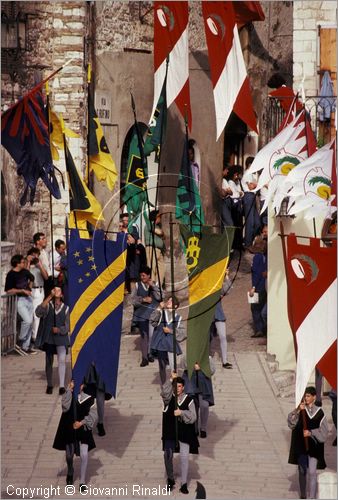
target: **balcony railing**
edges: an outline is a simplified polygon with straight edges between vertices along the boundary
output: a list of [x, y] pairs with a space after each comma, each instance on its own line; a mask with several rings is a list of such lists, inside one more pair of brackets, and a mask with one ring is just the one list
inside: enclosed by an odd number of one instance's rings
[[[305, 100], [305, 107], [308, 112], [311, 119], [311, 124], [317, 140], [318, 146], [320, 147], [329, 142], [335, 137], [335, 124], [336, 102], [336, 96], [308, 96]], [[268, 121], [268, 141], [276, 136], [285, 116], [285, 112], [282, 108], [278, 96], [273, 97], [269, 96], [268, 115], [267, 119]], [[280, 96], [281, 99], [285, 99], [285, 96]]]
[[1, 297], [1, 354], [7, 354], [12, 351], [16, 350], [17, 324], [17, 298], [15, 295], [11, 295], [3, 294]]

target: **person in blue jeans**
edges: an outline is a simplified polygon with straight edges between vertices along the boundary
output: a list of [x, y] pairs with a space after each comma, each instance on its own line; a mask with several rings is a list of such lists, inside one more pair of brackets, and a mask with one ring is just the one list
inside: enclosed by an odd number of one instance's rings
[[23, 255], [17, 254], [12, 257], [11, 262], [12, 269], [7, 273], [5, 284], [5, 292], [9, 295], [17, 295], [17, 310], [21, 320], [20, 333], [19, 331], [18, 341], [19, 345], [16, 346], [21, 353], [28, 354], [35, 354], [38, 352], [30, 348], [33, 320], [33, 310], [32, 287], [34, 281], [34, 277], [25, 267], [26, 263]]
[[260, 218], [256, 206], [256, 194], [255, 190], [258, 182], [258, 178], [256, 173], [253, 174], [248, 171], [254, 159], [253, 157], [247, 157], [245, 164], [245, 171], [241, 183], [244, 193], [243, 202], [244, 216], [245, 220], [244, 227], [244, 247], [246, 248], [250, 247], [257, 232], [260, 226]]
[[258, 293], [258, 303], [251, 303], [251, 309], [254, 325], [254, 331], [253, 338], [261, 337], [265, 337], [267, 333], [267, 297], [266, 288], [267, 266], [267, 244], [265, 239], [259, 239], [252, 248], [255, 253], [253, 260], [251, 269], [252, 279], [252, 287], [249, 292], [249, 296], [253, 297], [255, 293]]

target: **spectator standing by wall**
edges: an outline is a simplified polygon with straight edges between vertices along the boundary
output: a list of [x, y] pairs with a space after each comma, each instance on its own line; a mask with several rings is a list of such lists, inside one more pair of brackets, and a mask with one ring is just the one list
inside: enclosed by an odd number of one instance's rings
[[229, 173], [229, 166], [224, 166], [222, 174], [223, 175], [222, 182], [221, 191], [222, 203], [221, 216], [221, 220], [222, 232], [225, 227], [234, 225], [231, 212], [232, 206], [231, 196], [233, 193], [228, 183], [227, 177]]
[[40, 305], [44, 299], [44, 282], [48, 279], [48, 275], [46, 271], [39, 258], [40, 256], [40, 252], [38, 248], [32, 247], [27, 253], [27, 268], [31, 273], [34, 277], [34, 283], [32, 287], [33, 313], [33, 319], [32, 332], [31, 343], [34, 344], [37, 336], [40, 319], [36, 314], [35, 311], [38, 305]]
[[255, 200], [256, 198], [256, 194], [255, 190], [257, 186], [258, 178], [256, 173], [253, 174], [248, 172], [249, 168], [255, 158], [250, 156], [245, 160], [245, 169], [243, 177], [241, 182], [244, 193], [243, 203], [244, 211], [245, 222], [244, 233], [244, 247], [247, 248], [252, 244], [255, 235], [257, 231], [260, 226], [260, 220], [259, 215], [257, 211]]
[[267, 245], [266, 240], [261, 238], [260, 240], [256, 241], [252, 248], [255, 253], [253, 260], [251, 269], [252, 281], [252, 287], [249, 292], [249, 297], [257, 297], [258, 301], [254, 303], [251, 303], [251, 309], [254, 325], [254, 331], [253, 338], [264, 337], [267, 335], [267, 324], [266, 320], [267, 302], [266, 282], [267, 274]]
[[16, 254], [11, 259], [11, 263], [12, 269], [7, 273], [5, 284], [5, 292], [9, 295], [17, 295], [17, 310], [21, 320], [21, 325], [17, 344], [16, 348], [26, 354], [35, 354], [38, 352], [30, 348], [33, 319], [33, 309], [32, 288], [34, 281], [34, 276], [25, 268], [26, 264], [24, 256], [20, 254]]
[[41, 232], [38, 232], [33, 235], [33, 239], [34, 247], [38, 249], [40, 252], [39, 260], [47, 275], [47, 279], [44, 279], [44, 292], [46, 298], [54, 286], [52, 274], [52, 270], [50, 266], [48, 254], [46, 250], [47, 246], [47, 239], [45, 234]]
[[239, 177], [240, 175], [240, 166], [233, 166], [229, 169], [228, 180], [229, 187], [233, 193], [230, 195], [231, 203], [231, 212], [233, 224], [236, 228], [234, 236], [233, 244], [233, 248], [237, 250], [241, 250], [243, 237], [242, 238], [243, 226], [243, 218], [242, 201], [244, 194], [241, 189]]

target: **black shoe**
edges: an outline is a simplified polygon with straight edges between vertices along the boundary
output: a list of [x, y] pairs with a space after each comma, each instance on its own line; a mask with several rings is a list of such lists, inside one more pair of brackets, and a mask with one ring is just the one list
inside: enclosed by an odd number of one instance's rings
[[223, 368], [228, 369], [232, 369], [233, 367], [233, 365], [232, 364], [227, 362], [227, 363], [222, 364]]
[[147, 358], [148, 360], [148, 362], [153, 363], [154, 361], [154, 359], [152, 355], [151, 357], [150, 353]]
[[252, 335], [251, 334], [251, 338], [258, 338], [267, 336], [263, 333], [263, 332], [259, 331], [257, 332]]
[[207, 436], [207, 435], [206, 431], [201, 430], [200, 433], [200, 437], [202, 438], [206, 438]]
[[140, 367], [144, 367], [148, 365], [149, 363], [147, 359], [145, 358], [143, 358], [141, 364], [140, 362]]
[[175, 483], [175, 480], [173, 479], [168, 478], [167, 481], [167, 489], [170, 491], [172, 491], [174, 487]]
[[67, 474], [66, 480], [66, 484], [69, 485], [73, 485], [73, 474]]
[[98, 435], [101, 436], [105, 436], [106, 434], [103, 423], [98, 423], [97, 425]]
[[60, 387], [59, 390], [59, 395], [63, 395], [66, 391], [64, 387]]
[[332, 443], [332, 446], [335, 447], [337, 446], [337, 436]]
[[183, 483], [185, 484], [182, 484], [180, 488], [180, 492], [184, 494], [188, 494], [189, 492], [187, 488], [187, 483]]
[[53, 392], [53, 387], [51, 386], [47, 386], [46, 390], [46, 394], [52, 394]]
[[81, 484], [80, 483], [79, 488], [80, 493], [87, 493], [88, 489], [87, 485], [83, 484]]

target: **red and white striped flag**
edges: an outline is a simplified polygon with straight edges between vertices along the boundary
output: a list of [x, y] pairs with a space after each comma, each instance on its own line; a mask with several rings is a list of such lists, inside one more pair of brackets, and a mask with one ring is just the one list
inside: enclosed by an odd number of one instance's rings
[[336, 389], [337, 383], [337, 250], [336, 240], [331, 247], [322, 247], [320, 238], [312, 238], [302, 243], [298, 242], [295, 234], [291, 234], [286, 237], [287, 241], [287, 253], [283, 237], [285, 265], [287, 281], [289, 323], [293, 333], [297, 360], [296, 379], [296, 406], [299, 405], [314, 368], [317, 366], [330, 385]]
[[257, 132], [257, 126], [247, 74], [239, 38], [235, 17], [233, 2], [202, 1], [202, 6], [212, 82], [213, 86], [216, 118], [217, 141], [229, 118], [232, 111], [253, 130]]
[[182, 115], [188, 118], [188, 125], [191, 130], [192, 121], [190, 101], [189, 80], [188, 28], [188, 1], [162, 2], [154, 2], [154, 95], [153, 108], [151, 116], [153, 115], [159, 99], [165, 78], [166, 72], [167, 57], [169, 56], [169, 60], [167, 80], [167, 104], [168, 108], [174, 100]]

